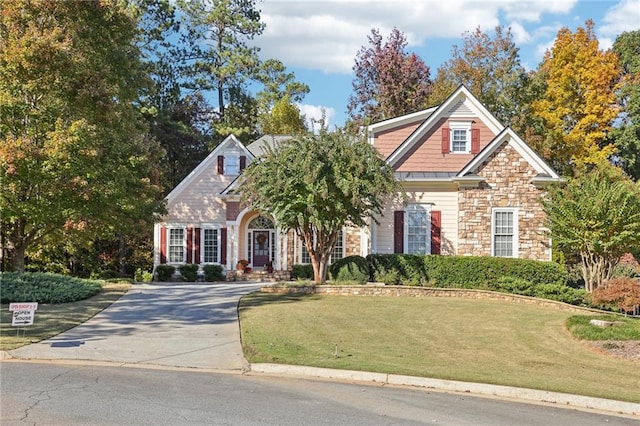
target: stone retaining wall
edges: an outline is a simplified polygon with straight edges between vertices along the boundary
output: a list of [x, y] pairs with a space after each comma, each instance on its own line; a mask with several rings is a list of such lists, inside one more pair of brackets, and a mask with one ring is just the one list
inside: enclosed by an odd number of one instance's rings
[[359, 286], [324, 285], [316, 286], [287, 287], [271, 286], [261, 287], [262, 292], [288, 294], [321, 294], [343, 296], [384, 296], [407, 297], [457, 297], [477, 299], [502, 300], [548, 307], [553, 307], [558, 309], [579, 312], [587, 311], [591, 312], [602, 313], [598, 310], [571, 305], [561, 302], [518, 295], [483, 290], [467, 289], [439, 288], [408, 286], [392, 286], [376, 284], [370, 284]]

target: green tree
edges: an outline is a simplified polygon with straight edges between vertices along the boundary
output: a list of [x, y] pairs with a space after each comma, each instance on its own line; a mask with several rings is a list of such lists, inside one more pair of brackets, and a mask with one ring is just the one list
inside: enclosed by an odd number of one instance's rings
[[347, 110], [350, 122], [349, 127], [354, 130], [362, 126], [386, 119], [417, 111], [425, 107], [431, 90], [430, 70], [420, 57], [413, 53], [409, 54], [405, 51], [407, 42], [403, 33], [395, 27], [384, 44], [379, 30], [373, 29], [368, 37], [369, 46], [363, 46], [357, 53], [353, 69], [355, 77], [352, 83], [353, 93], [349, 98]]
[[539, 70], [547, 84], [542, 98], [533, 102], [532, 106], [533, 114], [544, 121], [544, 133], [538, 144], [533, 146], [557, 170], [569, 176], [577, 168], [582, 168], [588, 165], [607, 162], [609, 157], [615, 152], [615, 147], [607, 142], [607, 135], [620, 110], [616, 102], [616, 84], [620, 74], [617, 55], [610, 51], [603, 51], [599, 49], [593, 22], [588, 20], [585, 28], [578, 28], [575, 34], [565, 27], [559, 31], [553, 47], [547, 52]]
[[381, 213], [385, 203], [399, 191], [399, 185], [391, 168], [387, 165], [374, 148], [363, 139], [355, 139], [342, 131], [332, 132], [321, 131], [318, 135], [307, 134], [284, 143], [248, 167], [243, 175], [245, 179], [243, 190], [249, 205], [272, 214], [281, 228], [294, 230], [302, 238], [311, 258], [316, 284], [326, 281], [327, 261], [342, 228], [347, 225], [364, 226], [369, 218]]
[[217, 97], [217, 107], [220, 121], [225, 122], [225, 111], [230, 100], [230, 89], [242, 89], [246, 81], [257, 73], [259, 63], [258, 54], [259, 48], [246, 43], [263, 32], [265, 25], [260, 19], [260, 12], [256, 9], [254, 0], [179, 0], [177, 4], [183, 18], [184, 31], [182, 33], [182, 61], [186, 87], [196, 91], [214, 91]]
[[547, 218], [547, 225], [555, 245], [567, 254], [577, 254], [581, 260], [581, 269], [586, 289], [591, 292], [612, 277], [613, 270], [623, 255], [640, 245], [640, 187], [636, 185], [618, 169], [608, 164], [602, 164], [585, 173], [579, 173], [577, 177], [568, 179], [566, 186], [552, 188], [547, 199], [543, 203]]
[[65, 234], [74, 234], [78, 239], [104, 235], [117, 235], [130, 231], [140, 219], [150, 219], [160, 208], [160, 193], [152, 172], [157, 147], [144, 137], [144, 124], [134, 104], [144, 81], [139, 51], [135, 44], [137, 35], [136, 18], [118, 1], [55, 2], [34, 0], [7, 2], [0, 4], [0, 178], [2, 185], [0, 196], [2, 261], [9, 270], [23, 270], [26, 251]]
[[618, 55], [622, 71], [620, 90], [618, 94], [618, 102], [622, 108], [622, 113], [620, 117], [620, 122], [616, 124], [610, 135], [611, 139], [617, 148], [617, 153], [614, 157], [614, 162], [636, 181], [640, 181], [640, 30], [629, 32], [624, 32], [616, 38], [612, 50]]
[[502, 27], [497, 26], [493, 37], [482, 31], [478, 26], [474, 32], [464, 32], [462, 47], [453, 46], [452, 57], [438, 69], [430, 98], [430, 104], [435, 105], [442, 103], [459, 85], [464, 84], [504, 125], [511, 125], [514, 118], [523, 114], [521, 110], [526, 104], [522, 98], [523, 89], [527, 82], [526, 72], [520, 61], [519, 50], [516, 46], [510, 28], [505, 31]]
[[262, 113], [259, 117], [260, 127], [263, 134], [271, 134], [294, 135], [306, 131], [305, 120], [298, 107], [292, 103], [288, 97], [285, 97], [276, 102], [270, 110]]

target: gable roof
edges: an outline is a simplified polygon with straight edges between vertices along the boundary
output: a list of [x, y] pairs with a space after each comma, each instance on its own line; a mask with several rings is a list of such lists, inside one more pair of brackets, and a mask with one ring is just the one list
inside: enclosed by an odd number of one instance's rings
[[477, 155], [457, 174], [455, 180], [475, 179], [478, 178], [476, 172], [505, 141], [511, 146], [538, 172], [538, 176], [531, 182], [541, 184], [547, 182], [562, 182], [563, 180], [551, 166], [550, 166], [539, 156], [508, 126], [501, 132]]
[[436, 106], [423, 110], [393, 118], [378, 122], [372, 124], [368, 126], [368, 130], [369, 134], [375, 133], [419, 121], [423, 121], [427, 119], [438, 107]]
[[229, 135], [216, 147], [212, 151], [204, 160], [165, 197], [167, 203], [172, 203], [182, 192], [186, 188], [199, 176], [206, 170], [214, 170], [217, 166], [217, 156], [230, 146], [238, 148], [246, 154], [250, 158], [252, 159], [256, 157], [233, 135]]
[[265, 154], [268, 149], [273, 149], [279, 146], [283, 142], [291, 139], [294, 137], [291, 135], [264, 135], [258, 139], [247, 146], [247, 149], [252, 153], [254, 157], [259, 157]]
[[[464, 102], [485, 124], [491, 130], [497, 135], [504, 127], [480, 102], [463, 84], [441, 104], [429, 113], [425, 121], [401, 144], [388, 156], [387, 161], [392, 167], [410, 150], [422, 137], [426, 133], [442, 118], [447, 116], [450, 110], [458, 104]], [[423, 111], [425, 113], [431, 109]], [[369, 129], [373, 129], [370, 125]]]

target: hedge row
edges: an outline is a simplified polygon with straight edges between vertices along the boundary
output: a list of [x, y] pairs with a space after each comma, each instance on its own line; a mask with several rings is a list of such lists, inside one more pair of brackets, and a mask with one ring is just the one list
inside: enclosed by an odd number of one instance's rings
[[0, 303], [27, 302], [50, 303], [66, 303], [86, 299], [100, 292], [103, 286], [100, 282], [55, 274], [34, 272], [2, 272], [0, 276]]
[[492, 283], [503, 277], [510, 277], [525, 280], [534, 285], [556, 283], [564, 285], [567, 283], [567, 273], [563, 266], [557, 263], [523, 259], [488, 257], [444, 256], [428, 256], [389, 254], [377, 254], [367, 256], [367, 260], [371, 269], [370, 277], [373, 281], [382, 282], [386, 284], [417, 285], [452, 288], [486, 288]]
[[[208, 264], [208, 265], [203, 266], [204, 279], [206, 282], [225, 281], [224, 269], [221, 265]], [[178, 267], [182, 281], [189, 282], [196, 282], [198, 279], [198, 273], [199, 265], [195, 264], [185, 264]], [[158, 281], [171, 281], [176, 270], [174, 266], [165, 264], [156, 266], [155, 274]]]

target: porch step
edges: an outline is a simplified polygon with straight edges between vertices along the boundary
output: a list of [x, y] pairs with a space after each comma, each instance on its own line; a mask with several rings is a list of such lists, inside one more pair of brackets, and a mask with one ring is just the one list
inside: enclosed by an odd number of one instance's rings
[[227, 271], [226, 278], [227, 281], [237, 281], [260, 282], [269, 282], [290, 281], [290, 271], [275, 271], [271, 272], [263, 271], [257, 271], [247, 272], [235, 270], [231, 271]]

